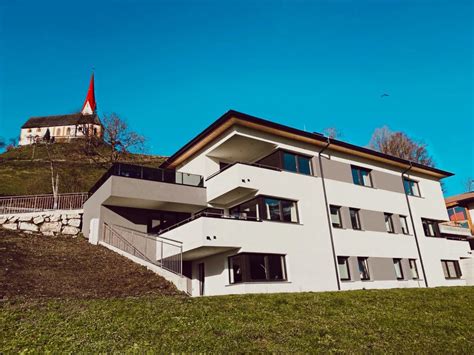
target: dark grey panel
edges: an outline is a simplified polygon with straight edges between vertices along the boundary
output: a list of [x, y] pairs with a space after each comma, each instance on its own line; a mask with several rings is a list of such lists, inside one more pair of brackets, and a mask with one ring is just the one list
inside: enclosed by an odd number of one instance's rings
[[369, 271], [371, 280], [379, 281], [384, 280], [396, 280], [396, 275], [393, 263], [393, 259], [389, 258], [369, 257]]
[[349, 208], [347, 207], [341, 207], [340, 212], [341, 212], [341, 216], [343, 228], [348, 229], [352, 229], [351, 221], [350, 219]]
[[394, 226], [394, 229], [396, 234], [403, 234], [402, 232], [400, 220], [400, 216], [397, 214], [393, 214], [392, 218]]
[[404, 280], [411, 280], [412, 278], [411, 270], [410, 267], [409, 263], [409, 259], [401, 259], [402, 270], [403, 272]]
[[361, 209], [359, 212], [362, 228], [363, 230], [383, 232], [386, 232], [386, 229], [384, 219], [384, 213], [379, 211], [363, 210]]
[[375, 188], [396, 192], [400, 193], [404, 193], [404, 189], [401, 176], [394, 175], [380, 171], [376, 170], [372, 170], [371, 174], [373, 183]]
[[360, 281], [360, 277], [357, 260], [357, 257], [353, 256], [350, 256], [349, 259], [349, 264], [351, 280], [354, 281]]
[[322, 157], [322, 163], [324, 175], [324, 179], [331, 179], [335, 180], [349, 183], [353, 183], [352, 175], [350, 165], [348, 164], [332, 160]]

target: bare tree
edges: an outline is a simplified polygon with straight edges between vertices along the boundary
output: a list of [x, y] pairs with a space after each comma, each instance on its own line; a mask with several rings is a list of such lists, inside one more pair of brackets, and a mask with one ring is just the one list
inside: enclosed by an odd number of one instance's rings
[[386, 126], [375, 129], [373, 134], [369, 143], [369, 147], [380, 152], [429, 166], [434, 166], [433, 158], [430, 156], [427, 150], [427, 145], [421, 142], [416, 141], [410, 138], [404, 132], [393, 132]]
[[326, 136], [332, 139], [337, 139], [341, 137], [342, 136], [342, 132], [339, 129], [335, 127], [327, 127], [329, 128], [325, 128], [323, 131], [325, 135]]
[[474, 179], [473, 179], [470, 177], [468, 177], [465, 182], [465, 188], [466, 192], [469, 192], [474, 191]]
[[5, 138], [0, 137], [0, 150], [6, 147], [6, 143], [4, 139]]
[[83, 127], [83, 133], [86, 137], [84, 147], [90, 158], [100, 164], [107, 163], [112, 163], [118, 161], [124, 156], [132, 151], [139, 152], [143, 152], [145, 147], [145, 138], [141, 135], [130, 129], [126, 121], [121, 118], [115, 113], [103, 116], [102, 120], [103, 126], [103, 133], [102, 137], [97, 137], [89, 127]]
[[53, 157], [50, 150], [50, 143], [46, 143], [45, 145], [50, 165], [51, 183], [54, 202], [54, 204], [53, 208], [57, 208], [58, 195], [59, 187], [59, 175], [55, 170]]

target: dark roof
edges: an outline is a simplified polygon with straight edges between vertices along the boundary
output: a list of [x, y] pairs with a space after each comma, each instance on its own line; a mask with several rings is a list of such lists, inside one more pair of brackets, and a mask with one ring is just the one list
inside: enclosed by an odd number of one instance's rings
[[472, 192], [468, 192], [450, 197], [446, 198], [445, 200], [446, 204], [466, 204], [471, 202], [474, 201], [474, 191], [470, 191]]
[[326, 143], [331, 141], [331, 145], [343, 147], [352, 150], [393, 161], [398, 163], [423, 169], [447, 177], [454, 175], [455, 174], [418, 163], [408, 161], [408, 160], [382, 153], [377, 151], [338, 140], [329, 138], [317, 133], [311, 133], [263, 119], [233, 110], [230, 110], [223, 115], [165, 161], [160, 167], [165, 168], [167, 167], [182, 154], [199, 142], [202, 138], [206, 136], [219, 126], [233, 117], [249, 122], [273, 128], [316, 140]]
[[91, 123], [100, 125], [101, 123], [97, 115], [97, 114], [88, 115], [84, 115], [81, 113], [75, 113], [73, 114], [60, 115], [48, 116], [36, 117], [32, 117], [20, 128], [33, 128], [42, 127], [63, 126], [68, 125], [89, 124]]

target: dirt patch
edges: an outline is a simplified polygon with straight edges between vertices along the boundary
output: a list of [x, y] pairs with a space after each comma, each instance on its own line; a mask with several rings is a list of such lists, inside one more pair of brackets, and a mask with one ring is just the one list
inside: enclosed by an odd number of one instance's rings
[[24, 234], [0, 229], [0, 300], [25, 298], [29, 299], [48, 298], [79, 298], [83, 299], [139, 296], [148, 295], [182, 295], [179, 291], [170, 283], [163, 278], [123, 257], [100, 246], [92, 246], [82, 237], [73, 238], [64, 236], [50, 237]]

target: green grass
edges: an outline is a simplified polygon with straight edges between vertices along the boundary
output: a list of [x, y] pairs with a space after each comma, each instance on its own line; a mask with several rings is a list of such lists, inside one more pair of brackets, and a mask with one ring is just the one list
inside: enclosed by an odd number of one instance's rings
[[0, 329], [0, 352], [30, 351], [35, 352], [145, 352], [225, 352], [229, 351], [248, 352], [260, 351], [271, 352], [371, 352], [474, 353], [474, 287], [451, 288], [380, 290], [340, 292], [233, 296], [200, 298], [170, 297], [137, 298], [94, 300], [8, 301], [1, 306]]
[[[45, 144], [37, 146], [22, 146], [0, 154], [0, 196], [39, 194], [52, 194], [50, 166]], [[50, 146], [50, 153], [54, 161], [55, 168], [59, 175], [59, 193], [88, 191], [106, 170], [108, 164], [99, 165], [82, 152], [80, 142], [58, 143]], [[138, 154], [127, 154], [122, 161], [156, 167], [164, 161], [164, 157]]]

